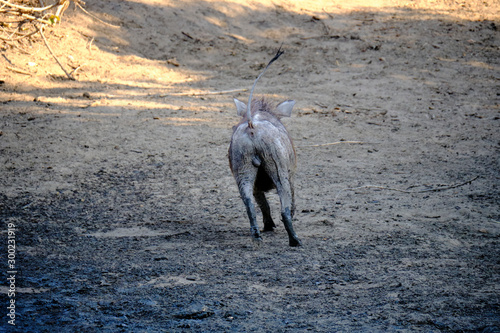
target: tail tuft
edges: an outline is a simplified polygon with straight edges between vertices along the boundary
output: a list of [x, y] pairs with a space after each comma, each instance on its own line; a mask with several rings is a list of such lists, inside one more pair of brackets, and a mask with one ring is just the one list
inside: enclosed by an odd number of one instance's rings
[[285, 52], [281, 50], [281, 45], [276, 54], [269, 62], [263, 71], [257, 78], [254, 83], [250, 92], [249, 99], [247, 105], [247, 114], [248, 124], [250, 128], [253, 128], [251, 113], [251, 103], [253, 95], [253, 92], [257, 83], [260, 78], [267, 70], [269, 66], [281, 56], [281, 55]]

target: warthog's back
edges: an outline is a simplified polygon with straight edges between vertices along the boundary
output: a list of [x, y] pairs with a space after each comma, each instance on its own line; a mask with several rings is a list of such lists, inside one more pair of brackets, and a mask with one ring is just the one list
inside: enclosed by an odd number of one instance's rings
[[234, 174], [245, 173], [244, 169], [251, 166], [256, 167], [262, 167], [267, 174], [278, 172], [282, 177], [281, 173], [285, 172], [293, 176], [296, 166], [296, 157], [294, 147], [285, 127], [282, 124], [274, 115], [268, 112], [256, 112], [253, 117], [253, 128], [249, 127], [247, 122], [240, 123], [234, 130], [229, 151], [229, 156], [231, 168]]

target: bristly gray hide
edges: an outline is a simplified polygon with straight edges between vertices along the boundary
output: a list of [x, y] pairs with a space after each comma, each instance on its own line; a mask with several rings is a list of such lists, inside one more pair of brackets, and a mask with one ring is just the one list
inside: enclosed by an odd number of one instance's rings
[[[295, 101], [287, 100], [272, 109], [265, 99], [252, 101], [250, 108], [244, 103], [236, 99], [235, 100], [238, 115], [242, 116], [241, 122], [233, 128], [233, 133], [229, 150], [229, 163], [239, 189], [241, 197], [245, 205], [250, 222], [252, 235], [255, 240], [262, 240], [256, 220], [255, 208], [252, 198], [253, 197], [262, 211], [264, 223], [264, 231], [271, 231], [276, 227], [271, 216], [269, 205], [264, 193], [275, 188], [280, 198], [282, 220], [288, 233], [290, 246], [300, 246], [301, 242], [295, 233], [292, 226], [292, 219], [295, 211], [294, 192], [294, 177], [296, 166], [296, 156], [294, 147], [286, 129], [279, 119], [283, 117], [290, 117]], [[250, 126], [247, 109], [251, 110], [251, 124]]]

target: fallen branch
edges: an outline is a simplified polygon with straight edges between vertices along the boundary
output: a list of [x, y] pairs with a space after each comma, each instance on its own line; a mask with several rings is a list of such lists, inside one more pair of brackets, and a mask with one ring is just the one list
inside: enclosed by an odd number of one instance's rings
[[[34, 6], [25, 6], [14, 4], [6, 0], [0, 0], [0, 11], [1, 15], [0, 20], [1, 34], [0, 38], [4, 43], [13, 46], [7, 42], [17, 42], [22, 39], [30, 37], [37, 33], [40, 25], [45, 26], [53, 26], [58, 22], [60, 22], [63, 14], [72, 1], [81, 8], [82, 0], [52, 0], [53, 4], [45, 6], [43, 1], [39, 0], [40, 7]], [[21, 33], [29, 30], [29, 33]]]
[[337, 141], [339, 142], [325, 143], [323, 144], [307, 145], [298, 146], [298, 148], [309, 147], [320, 147], [325, 146], [336, 145], [345, 143], [354, 144], [367, 144], [367, 142], [357, 141]]
[[39, 18], [36, 17], [31, 15], [25, 14], [23, 13], [21, 16], [27, 19], [32, 21], [36, 21], [47, 25], [51, 25], [53, 23], [50, 21]]
[[4, 0], [0, 0], [0, 3], [2, 3], [7, 6], [23, 11], [28, 12], [42, 12], [57, 6], [59, 6], [59, 2], [55, 2], [54, 4], [44, 7], [40, 8], [34, 7], [26, 7], [13, 4], [8, 1]]
[[14, 48], [16, 48], [21, 52], [28, 55], [32, 55], [33, 54], [23, 49], [18, 45], [9, 41], [5, 41], [5, 39], [3, 42], [8, 45]]
[[28, 75], [32, 75], [31, 73], [20, 69], [9, 66], [6, 66], [6, 68], [14, 72], [21, 74]]
[[339, 35], [323, 34], [324, 35], [320, 35], [310, 36], [302, 37], [299, 39], [303, 40], [316, 39], [326, 38], [339, 39], [340, 37]]
[[342, 192], [347, 191], [360, 190], [358, 189], [370, 188], [395, 191], [408, 194], [413, 194], [431, 192], [435, 192], [447, 190], [457, 188], [468, 184], [474, 181], [480, 177], [478, 176], [475, 177], [462, 183], [450, 185], [445, 185], [441, 187], [434, 188], [422, 190], [418, 190], [412, 191], [388, 187], [376, 185], [366, 185], [358, 187], [350, 188], [346, 188], [339, 191], [335, 197], [335, 202]]
[[[21, 35], [21, 37], [15, 38], [15, 39], [11, 37], [9, 38], [1, 37], [0, 35], [0, 39], [5, 41], [6, 42], [11, 42], [18, 41], [22, 39], [26, 38], [33, 35], [37, 33], [37, 31], [34, 31], [27, 34]], [[15, 32], [15, 34], [20, 34], [16, 32]]]
[[81, 6], [79, 2], [75, 2], [76, 6], [78, 7], [85, 13], [96, 20], [108, 26], [115, 28], [120, 28], [120, 26], [114, 25], [106, 22], [98, 18], [98, 17], [93, 14], [92, 14], [86, 10]]
[[62, 64], [57, 57], [51, 48], [43, 33], [43, 27], [41, 28], [37, 27], [38, 30], [46, 46], [51, 54], [59, 65], [66, 75], [70, 80], [75, 80], [73, 76], [65, 70], [65, 69]]

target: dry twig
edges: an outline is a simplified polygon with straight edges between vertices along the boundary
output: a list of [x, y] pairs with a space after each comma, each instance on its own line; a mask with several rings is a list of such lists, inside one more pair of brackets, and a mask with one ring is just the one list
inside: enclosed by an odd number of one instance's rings
[[44, 27], [40, 28], [37, 27], [40, 34], [41, 35], [44, 42], [49, 51], [59, 65], [66, 75], [70, 80], [75, 80], [73, 76], [69, 73], [66, 71], [64, 67], [55, 54], [48, 43], [43, 33], [43, 28]]
[[347, 191], [360, 190], [358, 189], [370, 188], [395, 191], [409, 194], [413, 194], [431, 192], [435, 192], [447, 190], [457, 188], [468, 184], [474, 181], [480, 177], [478, 176], [466, 181], [458, 184], [448, 185], [441, 186], [423, 190], [419, 190], [411, 191], [388, 187], [376, 185], [367, 185], [351, 188], [346, 188], [339, 191], [336, 196], [335, 199], [336, 201], [342, 192]]
[[341, 37], [337, 35], [323, 34], [324, 35], [319, 35], [311, 36], [301, 37], [302, 40], [316, 39], [327, 38], [338, 39]]
[[14, 72], [25, 75], [30, 75], [32, 74], [28, 72], [14, 67], [8, 66], [6, 66], [6, 68]]
[[[45, 6], [43, 1], [39, 0], [40, 7], [32, 6], [24, 6], [13, 3], [7, 0], [0, 0], [0, 28], [0, 39], [6, 45], [13, 47], [20, 47], [15, 42], [19, 43], [24, 39], [31, 37], [39, 33], [46, 47], [69, 79], [74, 80], [73, 74], [67, 72], [51, 48], [44, 34], [44, 27], [51, 26], [60, 21], [62, 16], [72, 1], [81, 8], [82, 0], [53, 0], [52, 4]], [[9, 69], [22, 74], [27, 74], [29, 73], [13, 68]]]
[[85, 13], [91, 17], [104, 24], [111, 27], [116, 28], [120, 28], [120, 26], [114, 25], [106, 22], [100, 19], [96, 16], [87, 11], [81, 6], [79, 2], [75, 2], [76, 6], [78, 7]]
[[0, 3], [3, 3], [4, 5], [21, 11], [33, 13], [34, 12], [42, 12], [60, 5], [60, 1], [58, 1], [51, 5], [44, 7], [40, 8], [34, 7], [29, 7], [21, 6], [14, 4], [13, 4], [8, 1], [4, 0], [0, 0]]
[[357, 141], [337, 141], [339, 142], [325, 143], [323, 144], [307, 145], [298, 146], [298, 148], [309, 147], [320, 147], [325, 146], [336, 145], [345, 143], [354, 144], [367, 144], [367, 142]]

